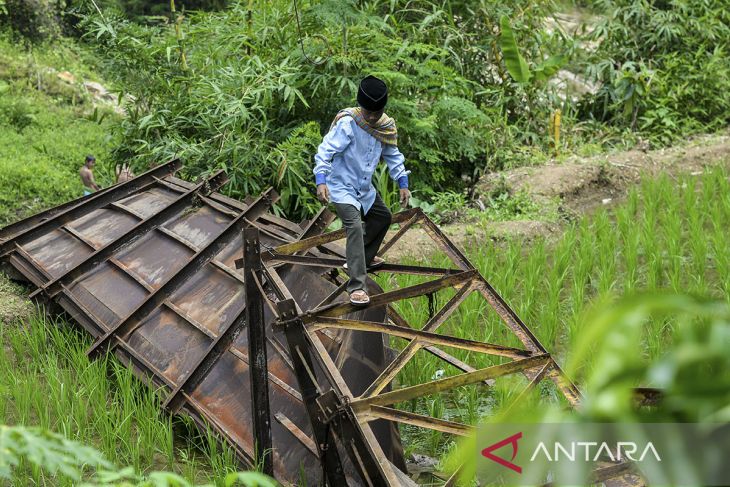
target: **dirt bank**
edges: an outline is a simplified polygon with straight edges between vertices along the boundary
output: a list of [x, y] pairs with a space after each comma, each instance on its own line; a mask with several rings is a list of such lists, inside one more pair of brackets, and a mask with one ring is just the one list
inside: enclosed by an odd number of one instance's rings
[[[638, 183], [644, 175], [651, 177], [663, 173], [673, 176], [683, 173], [699, 175], [707, 167], [719, 165], [730, 167], [730, 131], [720, 134], [697, 137], [680, 146], [655, 150], [635, 150], [613, 153], [587, 158], [572, 157], [563, 162], [531, 167], [524, 167], [484, 176], [478, 185], [477, 195], [487, 195], [498, 186], [505, 187], [512, 193], [523, 192], [546, 209], [543, 218], [497, 222], [483, 222], [478, 224], [462, 221], [443, 226], [443, 231], [464, 249], [481, 245], [487, 239], [499, 240], [518, 237], [529, 240], [539, 236], [560, 235], [562, 226], [570, 221], [594, 211], [600, 207], [616, 205], [622, 201], [631, 187]], [[436, 250], [427, 235], [421, 229], [408, 232], [401, 241], [389, 252], [390, 258], [424, 257]]]

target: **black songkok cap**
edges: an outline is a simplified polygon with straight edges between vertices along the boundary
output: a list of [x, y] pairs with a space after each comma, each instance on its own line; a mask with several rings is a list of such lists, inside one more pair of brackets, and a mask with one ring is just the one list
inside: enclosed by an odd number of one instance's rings
[[361, 107], [367, 110], [376, 112], [382, 110], [386, 106], [388, 98], [388, 90], [385, 82], [371, 75], [363, 79], [360, 84], [357, 97], [357, 101]]

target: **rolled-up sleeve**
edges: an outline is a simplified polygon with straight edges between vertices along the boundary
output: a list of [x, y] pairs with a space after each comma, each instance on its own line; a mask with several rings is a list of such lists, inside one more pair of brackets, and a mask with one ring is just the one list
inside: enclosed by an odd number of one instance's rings
[[386, 163], [389, 169], [389, 173], [391, 178], [398, 183], [400, 189], [409, 188], [408, 175], [411, 171], [407, 171], [404, 164], [405, 158], [399, 150], [397, 146], [393, 145], [384, 145], [382, 151], [382, 156]]
[[331, 173], [332, 160], [335, 155], [343, 152], [351, 142], [353, 135], [351, 124], [352, 119], [348, 117], [344, 117], [338, 121], [334, 128], [327, 133], [323, 139], [314, 158], [315, 164], [313, 171], [317, 185], [326, 183], [327, 176]]

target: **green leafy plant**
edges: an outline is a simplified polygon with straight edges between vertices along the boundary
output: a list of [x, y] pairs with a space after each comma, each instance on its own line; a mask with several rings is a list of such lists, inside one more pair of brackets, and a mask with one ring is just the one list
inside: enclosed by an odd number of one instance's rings
[[[509, 2], [495, 13], [483, 1], [476, 7], [488, 22], [474, 21], [469, 2], [427, 3], [416, 6], [399, 1], [302, 3], [299, 30], [290, 1], [278, 0], [252, 11], [244, 2], [217, 13], [188, 13], [180, 26], [140, 25], [110, 13], [88, 15], [82, 24], [88, 42], [96, 46], [109, 64], [109, 74], [135, 97], [121, 126], [123, 140], [115, 154], [118, 159], [132, 162], [140, 170], [149, 163], [177, 155], [185, 160], [190, 176], [197, 177], [218, 167], [227, 169], [231, 181], [227, 190], [233, 197], [256, 193], [275, 180], [290, 195], [301, 195], [302, 201], [287, 195], [281, 210], [295, 220], [313, 212], [312, 180], [303, 176], [312, 164], [315, 123], [323, 135], [338, 110], [354, 104], [358, 79], [368, 72], [387, 80], [391, 93], [388, 113], [398, 121], [400, 148], [406, 157], [415, 188], [458, 191], [475, 184], [482, 173], [504, 165], [514, 143], [511, 134], [532, 134], [541, 129], [535, 117], [536, 110], [552, 113], [552, 102], [537, 94], [550, 88], [544, 83], [531, 87], [529, 108], [521, 100], [520, 87], [493, 78], [494, 63], [502, 68], [492, 44], [499, 38], [493, 30], [501, 15], [514, 11], [520, 2]], [[520, 12], [521, 27], [538, 27], [549, 4]], [[563, 58], [552, 58], [534, 67], [534, 78], [543, 79], [554, 73]], [[522, 48], [533, 59], [541, 59], [538, 42], [531, 39]], [[185, 67], [177, 55], [180, 35], [185, 38]], [[509, 131], [509, 124], [530, 125], [530, 130]], [[539, 135], [529, 135], [529, 143], [544, 143]], [[242, 37], [239, 25], [247, 25], [247, 34]], [[247, 55], [229, 56], [243, 48]], [[559, 42], [553, 37], [550, 44], [558, 49]], [[481, 56], [489, 62], [472, 62]]]
[[0, 473], [0, 477], [8, 480], [12, 478], [11, 468], [18, 466], [24, 460], [44, 469], [52, 475], [58, 474], [77, 481], [81, 479], [83, 467], [87, 466], [92, 469], [103, 468], [111, 468], [111, 464], [95, 449], [88, 447], [57, 434], [37, 428], [27, 428], [19, 426], [0, 425]]
[[678, 135], [726, 126], [730, 104], [728, 77], [728, 63], [720, 61], [730, 49], [730, 21], [724, 1], [685, 0], [673, 2], [645, 2], [641, 0], [600, 0], [595, 3], [597, 9], [605, 14], [588, 38], [598, 47], [589, 53], [585, 70], [589, 78], [600, 83], [599, 91], [583, 106], [585, 110], [598, 118], [640, 129], [655, 141], [664, 144], [674, 141]]
[[500, 19], [500, 25], [501, 31], [499, 40], [506, 67], [512, 78], [518, 83], [525, 84], [534, 79], [536, 81], [545, 81], [557, 72], [567, 61], [566, 55], [554, 55], [535, 65], [533, 69], [530, 68], [527, 62], [520, 52], [509, 18], [504, 14]]
[[[61, 435], [36, 428], [0, 425], [0, 449], [3, 453], [0, 457], [0, 479], [13, 480], [13, 469], [25, 463], [41, 469], [51, 475], [70, 480], [83, 487], [119, 486], [154, 487], [196, 487], [196, 484], [175, 473], [162, 471], [152, 472], [145, 476], [137, 475], [132, 467], [118, 469], [94, 448], [67, 439]], [[226, 487], [238, 486], [251, 487], [275, 487], [279, 484], [270, 478], [257, 472], [231, 472], [221, 479]], [[91, 479], [83, 474], [91, 472]], [[210, 487], [211, 483], [206, 485], [197, 487]]]
[[504, 14], [500, 19], [501, 34], [500, 35], [500, 45], [504, 58], [505, 64], [510, 74], [515, 81], [519, 83], [526, 83], [530, 81], [532, 74], [529, 69], [527, 62], [520, 52], [508, 17]]

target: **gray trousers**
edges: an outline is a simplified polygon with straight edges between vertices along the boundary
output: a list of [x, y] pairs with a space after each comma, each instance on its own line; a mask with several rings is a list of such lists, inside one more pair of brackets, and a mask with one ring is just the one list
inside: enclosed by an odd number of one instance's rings
[[390, 211], [385, 205], [379, 195], [376, 194], [375, 202], [366, 215], [362, 215], [362, 210], [350, 204], [333, 203], [338, 216], [341, 220], [346, 233], [346, 256], [348, 271], [350, 277], [347, 287], [347, 292], [351, 293], [360, 289], [367, 291], [366, 284], [367, 274], [366, 270], [376, 255], [391, 223], [392, 215]]

